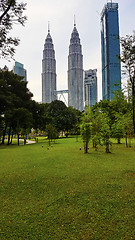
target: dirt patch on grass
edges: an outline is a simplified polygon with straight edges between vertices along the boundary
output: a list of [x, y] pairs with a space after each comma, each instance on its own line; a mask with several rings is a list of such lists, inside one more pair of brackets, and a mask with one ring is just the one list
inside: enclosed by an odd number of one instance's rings
[[135, 177], [135, 172], [131, 172], [127, 173], [127, 176], [131, 177]]

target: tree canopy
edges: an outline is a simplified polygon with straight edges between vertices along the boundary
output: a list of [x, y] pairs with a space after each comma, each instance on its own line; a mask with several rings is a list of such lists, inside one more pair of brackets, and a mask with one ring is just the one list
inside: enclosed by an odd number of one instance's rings
[[127, 74], [128, 78], [129, 83], [130, 81], [132, 96], [132, 100], [133, 114], [133, 118], [134, 132], [135, 134], [135, 32], [133, 32], [133, 35], [126, 35], [125, 37], [121, 37], [120, 40], [122, 49], [120, 59], [123, 64], [124, 72], [124, 74]]
[[6, 69], [0, 70], [0, 113], [1, 119], [0, 117], [1, 124], [3, 124], [4, 131], [3, 138], [3, 144], [4, 142], [4, 137], [8, 128], [9, 128], [10, 132], [12, 128], [12, 130], [16, 131], [19, 125], [19, 130], [21, 127], [27, 129], [25, 128], [30, 127], [30, 123], [27, 119], [31, 119], [31, 125], [32, 123], [32, 117], [30, 113], [29, 112], [32, 94], [27, 87], [27, 83], [23, 81], [21, 81], [22, 79], [23, 78], [15, 74], [11, 71], [9, 71], [5, 68]]
[[17, 23], [22, 25], [24, 27], [27, 17], [23, 15], [23, 13], [26, 8], [26, 3], [21, 2], [19, 4], [17, 0], [0, 0], [0, 53], [1, 57], [8, 58], [10, 57], [13, 58], [15, 51], [15, 47], [18, 46], [20, 39], [15, 37], [11, 37], [9, 34], [12, 29], [14, 24]]

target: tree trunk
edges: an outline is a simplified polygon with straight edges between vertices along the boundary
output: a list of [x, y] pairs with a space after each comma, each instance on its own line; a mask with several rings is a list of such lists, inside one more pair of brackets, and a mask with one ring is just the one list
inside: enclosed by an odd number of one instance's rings
[[133, 82], [131, 82], [132, 86], [132, 99], [133, 113], [133, 121], [134, 133], [135, 135], [135, 80], [133, 77]]
[[5, 137], [7, 126], [7, 124], [6, 124], [3, 132], [2, 143], [3, 145], [4, 143]]
[[110, 153], [109, 148], [109, 137], [107, 137], [106, 140], [106, 153]]
[[95, 143], [95, 151], [97, 151], [97, 143]]
[[10, 139], [11, 131], [11, 126], [10, 126], [8, 134], [8, 141], [7, 145], [11, 144], [10, 143]]
[[49, 139], [49, 147], [50, 145], [50, 137]]
[[84, 145], [84, 153], [88, 153], [88, 142], [86, 141]]
[[13, 134], [13, 132], [12, 132], [10, 144], [12, 144]]
[[120, 137], [118, 137], [117, 141], [118, 139], [118, 144], [122, 143], [120, 141]]
[[95, 148], [95, 142], [93, 138], [93, 148]]
[[18, 139], [18, 147], [19, 145], [19, 132], [17, 133]]
[[126, 143], [126, 147], [128, 147], [127, 138], [127, 132], [125, 137]]
[[129, 137], [129, 147], [131, 147], [131, 139], [132, 137], [130, 132]]

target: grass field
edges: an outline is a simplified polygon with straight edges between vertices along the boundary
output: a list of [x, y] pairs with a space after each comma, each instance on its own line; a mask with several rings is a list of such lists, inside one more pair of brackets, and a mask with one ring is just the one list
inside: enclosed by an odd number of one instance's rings
[[83, 150], [79, 150], [82, 145], [82, 140], [76, 142], [75, 138], [56, 139], [56, 143], [48, 149], [48, 140], [39, 139], [39, 143], [30, 145], [20, 146], [15, 145], [11, 146], [0, 146], [0, 235], [0, 239], [4, 240], [29, 239], [35, 240], [76, 239], [84, 240], [88, 239], [105, 240], [126, 240], [135, 239], [135, 144], [130, 148], [126, 148], [124, 144], [113, 144], [111, 154], [106, 154], [104, 148], [99, 148], [96, 153], [90, 146], [89, 154], [84, 154]]

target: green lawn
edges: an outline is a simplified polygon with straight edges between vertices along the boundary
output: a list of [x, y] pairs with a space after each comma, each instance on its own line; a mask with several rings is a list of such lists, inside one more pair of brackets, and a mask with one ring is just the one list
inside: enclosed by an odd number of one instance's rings
[[89, 239], [104, 240], [126, 240], [135, 239], [135, 142], [131, 148], [126, 148], [124, 144], [113, 144], [111, 154], [106, 154], [104, 148], [99, 148], [97, 152], [90, 147], [89, 154], [84, 154], [83, 150], [79, 150], [82, 145], [81, 138], [77, 143], [75, 138], [56, 139], [56, 143], [47, 150], [48, 141], [40, 139], [38, 144], [19, 146], [15, 145], [11, 146], [0, 146], [0, 235], [0, 239], [4, 240], [29, 239], [35, 240], [76, 239], [84, 240]]

